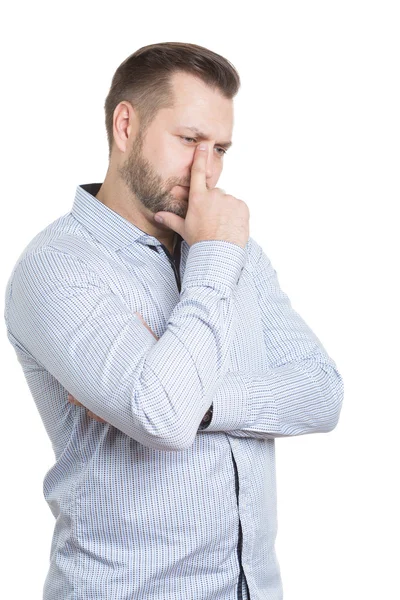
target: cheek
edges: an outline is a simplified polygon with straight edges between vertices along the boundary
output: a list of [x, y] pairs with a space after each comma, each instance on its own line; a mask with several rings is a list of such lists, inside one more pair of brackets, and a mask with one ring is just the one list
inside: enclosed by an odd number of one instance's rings
[[164, 177], [162, 178], [175, 177], [179, 178], [183, 172], [184, 173], [191, 161], [189, 154], [179, 143], [175, 143], [173, 139], [166, 137], [155, 149], [153, 161], [154, 165], [157, 160], [157, 167], [160, 174]]
[[223, 165], [221, 163], [217, 163], [217, 164], [213, 173], [213, 183], [214, 187], [216, 187], [221, 174], [223, 169]]
[[165, 137], [156, 132], [148, 132], [143, 149], [143, 156], [151, 165], [158, 174], [164, 178], [165, 175], [168, 171], [168, 154], [169, 156], [167, 141]]

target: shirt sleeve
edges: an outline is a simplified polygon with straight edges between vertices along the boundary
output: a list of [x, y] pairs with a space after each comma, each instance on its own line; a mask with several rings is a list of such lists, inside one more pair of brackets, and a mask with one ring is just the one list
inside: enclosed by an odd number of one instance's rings
[[218, 382], [226, 372], [228, 353], [235, 327], [234, 292], [246, 259], [246, 250], [239, 245], [221, 240], [206, 240], [193, 244], [190, 248], [182, 284], [181, 297], [171, 314], [164, 333], [157, 341], [119, 294], [115, 293], [94, 268], [78, 257], [50, 247], [37, 250], [22, 259], [15, 268], [7, 292], [5, 317], [9, 335], [81, 403], [95, 414], [144, 445], [163, 450], [182, 450], [193, 444], [201, 421], [210, 406]]
[[272, 438], [330, 431], [337, 425], [342, 405], [344, 389], [342, 378], [335, 363], [328, 355], [318, 338], [292, 306], [287, 294], [280, 288], [275, 268], [255, 240], [259, 258], [253, 271], [262, 321], [263, 335], [268, 368], [261, 372], [225, 372], [213, 398], [213, 415], [206, 432], [222, 431], [238, 437]]

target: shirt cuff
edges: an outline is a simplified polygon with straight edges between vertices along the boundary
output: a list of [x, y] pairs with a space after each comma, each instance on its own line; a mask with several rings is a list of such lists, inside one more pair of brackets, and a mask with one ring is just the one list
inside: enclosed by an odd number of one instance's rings
[[213, 397], [213, 414], [212, 419], [206, 431], [219, 431], [241, 429], [246, 425], [249, 416], [250, 398], [250, 393], [245, 381], [238, 372], [226, 372], [223, 378]]
[[237, 284], [247, 258], [247, 250], [236, 244], [222, 240], [203, 240], [194, 244], [190, 247], [186, 263], [185, 272], [182, 281], [182, 290], [187, 287], [208, 285], [214, 288], [229, 292], [234, 289]]

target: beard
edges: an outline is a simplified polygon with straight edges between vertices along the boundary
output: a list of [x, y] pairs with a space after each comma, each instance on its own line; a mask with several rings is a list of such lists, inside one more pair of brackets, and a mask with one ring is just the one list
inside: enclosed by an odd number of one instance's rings
[[171, 212], [185, 219], [188, 208], [187, 200], [176, 198], [170, 191], [175, 185], [180, 185], [175, 178], [170, 178], [164, 181], [154, 169], [149, 161], [142, 155], [143, 141], [143, 133], [139, 131], [137, 137], [134, 141], [129, 155], [125, 162], [118, 169], [118, 173], [131, 192], [141, 203], [145, 207], [153, 213], [161, 211]]

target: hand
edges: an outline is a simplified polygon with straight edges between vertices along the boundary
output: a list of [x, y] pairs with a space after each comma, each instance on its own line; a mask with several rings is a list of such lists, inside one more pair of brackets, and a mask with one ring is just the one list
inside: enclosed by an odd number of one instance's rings
[[[68, 394], [68, 401], [73, 404], [81, 407], [86, 408], [85, 406], [78, 401], [69, 393]], [[106, 423], [107, 422], [89, 410], [87, 408], [87, 415], [92, 418], [100, 422]]]
[[197, 145], [191, 169], [191, 177], [187, 211], [185, 219], [167, 211], [154, 213], [161, 216], [163, 220], [163, 225], [179, 233], [190, 246], [199, 241], [208, 240], [222, 240], [234, 243], [245, 248], [249, 238], [249, 210], [245, 202], [225, 193], [219, 188], [208, 189], [206, 183], [207, 148], [203, 151]]
[[143, 324], [152, 334], [156, 339], [157, 340], [159, 339], [144, 320], [142, 316], [137, 312], [135, 314], [139, 317]]
[[[84, 405], [80, 403], [77, 399], [72, 396], [72, 394], [68, 393], [68, 401], [73, 404], [77, 406], [79, 406], [85, 408]], [[135, 314], [139, 317], [143, 324], [152, 334], [157, 340], [159, 339], [144, 320], [142, 316], [137, 312]], [[94, 413], [87, 409], [87, 412], [88, 416], [100, 422], [106, 423], [107, 421], [94, 414]]]

